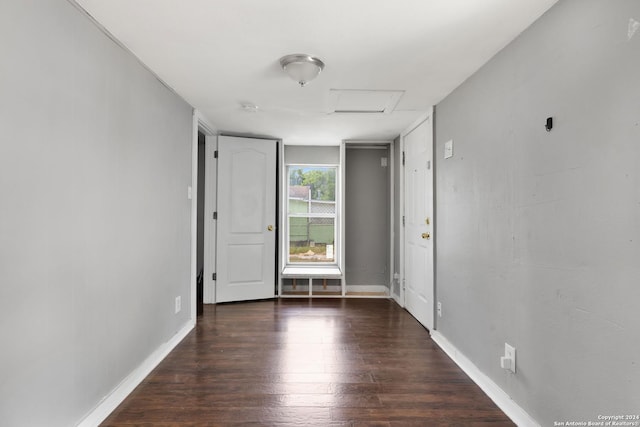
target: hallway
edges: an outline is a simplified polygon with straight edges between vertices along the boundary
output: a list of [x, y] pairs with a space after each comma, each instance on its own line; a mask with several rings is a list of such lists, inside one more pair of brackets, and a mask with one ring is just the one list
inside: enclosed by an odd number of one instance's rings
[[102, 425], [106, 426], [143, 425], [163, 426], [180, 425], [359, 426], [433, 426], [440, 425], [505, 426], [513, 424], [473, 382], [429, 339], [428, 332], [410, 315], [390, 299], [280, 299], [255, 302], [207, 305], [195, 328], [182, 342]]

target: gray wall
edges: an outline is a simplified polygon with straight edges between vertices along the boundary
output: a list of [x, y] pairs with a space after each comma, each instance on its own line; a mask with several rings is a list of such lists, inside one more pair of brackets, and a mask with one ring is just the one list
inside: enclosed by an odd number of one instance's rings
[[[389, 287], [390, 251], [390, 197], [389, 178], [390, 160], [388, 147], [376, 148], [360, 148], [347, 145], [345, 163], [345, 278], [347, 286], [359, 285], [382, 286]], [[381, 166], [381, 158], [387, 158], [387, 166]]]
[[321, 164], [340, 165], [340, 146], [306, 146], [284, 145], [284, 154], [285, 164]]
[[[437, 329], [542, 425], [553, 425], [553, 421], [596, 420], [597, 414], [640, 414], [640, 285], [640, 47], [640, 32], [628, 34], [630, 19], [640, 20], [640, 3], [636, 0], [563, 0], [442, 102], [436, 110], [437, 208], [437, 293], [444, 310]], [[514, 376], [499, 369], [505, 340], [516, 347], [518, 371]], [[444, 142], [454, 140], [454, 158], [443, 160]], [[548, 134], [543, 127], [547, 116], [554, 116], [554, 129]]]
[[[3, 426], [70, 426], [76, 424], [144, 360], [186, 324], [190, 317], [190, 207], [185, 191], [191, 180], [192, 109], [101, 32], [83, 15], [65, 0], [3, 0], [0, 4], [0, 188], [2, 199], [0, 222], [0, 421]], [[174, 316], [174, 297], [182, 295], [182, 312]]]

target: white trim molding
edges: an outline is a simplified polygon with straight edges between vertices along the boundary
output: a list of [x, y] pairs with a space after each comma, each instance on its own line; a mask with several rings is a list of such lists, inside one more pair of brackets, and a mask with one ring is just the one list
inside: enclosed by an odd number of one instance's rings
[[216, 269], [216, 249], [217, 225], [213, 218], [213, 212], [217, 211], [217, 160], [215, 156], [217, 149], [217, 136], [213, 135], [205, 135], [205, 180], [204, 215], [205, 219], [204, 228], [204, 251], [203, 282], [203, 300], [204, 304], [216, 304], [215, 281], [212, 279]]
[[202, 131], [206, 135], [217, 135], [218, 132], [215, 126], [213, 126], [199, 110], [195, 109], [193, 111], [194, 118], [197, 120], [197, 125], [200, 131]]
[[379, 296], [384, 296], [385, 298], [389, 298], [389, 288], [384, 285], [350, 285], [346, 284], [346, 293], [356, 293], [360, 292], [371, 293], [376, 293], [385, 294]]
[[483, 391], [514, 423], [520, 427], [540, 427], [540, 425], [523, 409], [501, 388], [487, 376], [478, 369], [475, 365], [438, 331], [434, 331], [430, 333], [432, 339]]
[[130, 374], [109, 394], [78, 424], [78, 427], [93, 427], [97, 426], [105, 420], [129, 395], [164, 359], [187, 335], [195, 326], [195, 321], [191, 320], [167, 342], [163, 344], [155, 351], [139, 366]]
[[192, 317], [195, 322], [197, 307], [197, 285], [196, 281], [197, 275], [197, 216], [198, 206], [197, 202], [198, 186], [198, 133], [202, 132], [205, 136], [205, 190], [204, 203], [205, 207], [204, 246], [203, 289], [203, 303], [215, 303], [215, 294], [214, 285], [210, 278], [215, 267], [212, 262], [215, 258], [215, 228], [208, 219], [209, 212], [215, 211], [215, 201], [216, 197], [215, 182], [216, 166], [215, 161], [211, 162], [209, 158], [217, 148], [217, 130], [204, 116], [199, 110], [193, 109], [193, 116], [192, 179], [193, 196], [192, 205], [192, 291], [191, 299]]
[[[338, 266], [342, 272], [346, 272], [345, 268], [346, 262], [346, 243], [345, 220], [345, 214], [344, 216], [346, 197], [345, 198], [346, 156], [346, 146], [344, 141], [341, 141], [339, 150], [338, 183], [336, 183], [336, 188], [340, 192], [335, 196], [339, 201], [338, 209], [336, 209], [337, 219], [337, 225], [339, 228], [338, 256], [339, 260]], [[346, 296], [346, 274], [343, 274], [341, 278], [341, 283], [342, 297]]]
[[190, 266], [191, 270], [190, 279], [190, 296], [189, 300], [191, 321], [195, 321], [197, 314], [197, 237], [198, 229], [197, 231], [198, 191], [198, 139], [200, 115], [198, 111], [193, 108], [192, 129], [192, 173], [191, 184], [189, 190], [189, 196], [191, 199], [191, 241]]

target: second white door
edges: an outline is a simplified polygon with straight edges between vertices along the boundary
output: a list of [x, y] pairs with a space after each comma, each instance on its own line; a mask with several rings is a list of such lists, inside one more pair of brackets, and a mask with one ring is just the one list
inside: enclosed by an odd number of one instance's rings
[[276, 141], [268, 140], [221, 136], [218, 141], [217, 217], [216, 302], [240, 301], [271, 298], [275, 296], [276, 232]]
[[405, 158], [404, 175], [404, 205], [405, 209], [404, 252], [405, 308], [428, 329], [433, 329], [434, 323], [433, 226], [433, 182], [432, 159], [432, 131], [431, 114], [427, 119], [403, 137]]

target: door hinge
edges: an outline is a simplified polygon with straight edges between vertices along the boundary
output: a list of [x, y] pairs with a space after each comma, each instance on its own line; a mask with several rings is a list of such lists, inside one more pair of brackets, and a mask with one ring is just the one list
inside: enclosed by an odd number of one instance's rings
[[405, 217], [403, 214], [402, 219], [402, 225], [405, 226]]
[[213, 212], [213, 220], [217, 220], [218, 218], [218, 214], [217, 212]]
[[402, 155], [402, 164], [404, 167], [405, 163], [405, 153], [403, 150]]
[[212, 276], [212, 280], [216, 281], [217, 279], [217, 273], [213, 273]]
[[218, 159], [216, 158], [218, 158], [218, 150], [215, 150], [214, 153], [214, 158]]

